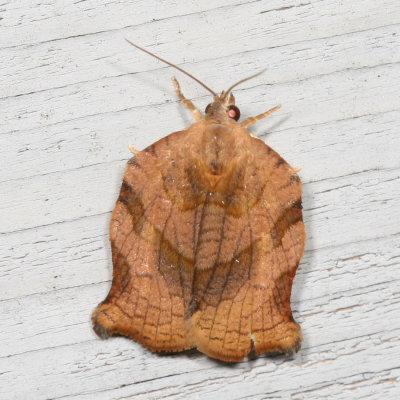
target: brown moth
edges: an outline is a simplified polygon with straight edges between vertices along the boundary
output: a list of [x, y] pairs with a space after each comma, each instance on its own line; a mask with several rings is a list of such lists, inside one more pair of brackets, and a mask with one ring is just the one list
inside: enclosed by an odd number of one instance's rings
[[180, 102], [191, 111], [196, 122], [184, 130], [170, 134], [141, 151], [131, 150], [136, 154], [128, 161], [119, 197], [112, 215], [110, 226], [113, 267], [112, 287], [107, 297], [92, 313], [94, 331], [102, 338], [117, 335], [129, 336], [150, 350], [175, 352], [195, 348], [211, 357], [227, 361], [241, 361], [251, 350], [257, 353], [299, 351], [301, 340], [301, 329], [293, 319], [290, 304], [292, 282], [304, 250], [305, 234], [302, 220], [301, 183], [296, 171], [278, 154], [259, 139], [251, 135], [246, 127], [277, 110], [280, 106], [238, 123], [240, 113], [231, 90], [237, 85], [260, 74], [241, 80], [219, 95], [182, 69], [129, 42], [134, 46], [187, 74], [212, 93], [213, 99], [203, 114], [182, 93], [177, 80], [172, 78]]

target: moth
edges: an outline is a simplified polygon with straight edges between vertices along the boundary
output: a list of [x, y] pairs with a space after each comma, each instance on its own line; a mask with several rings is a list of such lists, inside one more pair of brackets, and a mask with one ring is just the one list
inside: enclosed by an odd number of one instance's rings
[[112, 214], [110, 225], [113, 269], [112, 286], [106, 299], [92, 313], [93, 330], [102, 338], [117, 335], [128, 336], [152, 351], [176, 352], [195, 348], [213, 358], [234, 362], [241, 360], [250, 353], [280, 352], [287, 353], [300, 350], [301, 329], [293, 319], [290, 304], [292, 282], [304, 250], [305, 234], [302, 218], [301, 183], [296, 171], [276, 152], [259, 139], [250, 134], [246, 128], [280, 108], [276, 107], [239, 123], [240, 112], [232, 92], [237, 85], [260, 74], [240, 80], [218, 95], [199, 80], [177, 66], [128, 41], [133, 46], [176, 68], [195, 80], [213, 95], [203, 115], [182, 93], [178, 81], [172, 78], [179, 101], [192, 112], [195, 122], [186, 129], [168, 135], [141, 151], [131, 148], [135, 155], [128, 161], [119, 196]]

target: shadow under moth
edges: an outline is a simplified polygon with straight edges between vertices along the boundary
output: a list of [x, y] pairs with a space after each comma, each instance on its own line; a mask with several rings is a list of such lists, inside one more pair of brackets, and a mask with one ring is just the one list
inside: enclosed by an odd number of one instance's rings
[[301, 329], [293, 319], [290, 304], [292, 282], [304, 250], [305, 234], [302, 218], [301, 183], [296, 171], [278, 154], [260, 139], [251, 135], [247, 127], [277, 110], [279, 106], [238, 123], [240, 115], [232, 90], [239, 84], [260, 74], [241, 80], [219, 95], [184, 70], [128, 41], [133, 46], [176, 68], [195, 80], [212, 94], [212, 101], [202, 114], [183, 94], [176, 79], [172, 78], [179, 101], [192, 112], [195, 122], [186, 129], [168, 135], [141, 151], [131, 148], [134, 156], [128, 161], [119, 196], [111, 217], [110, 236], [112, 250], [113, 278], [111, 289], [105, 300], [97, 306], [92, 315], [94, 331], [102, 338], [117, 335], [128, 336], [152, 351], [178, 352], [194, 347], [211, 357], [226, 361], [240, 361], [250, 353], [280, 352], [287, 353], [299, 350], [301, 341]]

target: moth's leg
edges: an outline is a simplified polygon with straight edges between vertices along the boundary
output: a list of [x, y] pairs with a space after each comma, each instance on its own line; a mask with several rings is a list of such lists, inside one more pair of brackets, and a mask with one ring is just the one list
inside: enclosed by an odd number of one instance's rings
[[139, 153], [140, 151], [134, 147], [135, 146], [129, 144], [128, 147], [131, 152], [131, 153], [135, 155]]
[[199, 110], [195, 107], [191, 100], [185, 98], [182, 92], [179, 84], [176, 78], [172, 76], [171, 80], [172, 79], [175, 89], [177, 96], [182, 104], [187, 108], [192, 111], [192, 114], [195, 120], [198, 121], [202, 119], [202, 115]]
[[276, 111], [281, 108], [281, 105], [279, 105], [263, 113], [253, 117], [250, 117], [246, 119], [242, 122], [240, 124], [241, 126], [246, 127], [255, 123], [261, 119], [265, 118], [266, 117]]

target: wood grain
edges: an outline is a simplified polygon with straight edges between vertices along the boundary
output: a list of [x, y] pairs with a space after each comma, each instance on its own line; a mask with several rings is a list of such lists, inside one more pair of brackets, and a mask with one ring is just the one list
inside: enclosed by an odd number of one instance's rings
[[[55, 1], [32, 5], [25, 0], [5, 1], [0, 7], [0, 110], [0, 152], [1, 234], [0, 257], [0, 397], [10, 399], [176, 399], [201, 398], [260, 399], [399, 399], [400, 335], [399, 246], [399, 171], [400, 75], [398, 43], [400, 32], [400, 6], [397, 0], [340, 2], [327, 0], [181, 2], [142, 2], [93, 0], [81, 2]], [[158, 356], [123, 338], [101, 343], [90, 329], [90, 311], [109, 289], [112, 267], [106, 229], [129, 152], [126, 146], [130, 143], [141, 149], [170, 132], [186, 127], [191, 118], [177, 103], [170, 80], [172, 70], [132, 51], [122, 38], [130, 38], [189, 70], [216, 90], [266, 66], [267, 73], [255, 81], [249, 81], [234, 94], [244, 119], [282, 102], [281, 112], [254, 127], [253, 133], [261, 136], [293, 166], [299, 166], [304, 188], [304, 214], [308, 237], [306, 252], [294, 282], [292, 300], [295, 319], [301, 324], [304, 335], [303, 349], [295, 357], [262, 357], [230, 367], [193, 352], [182, 355]], [[202, 109], [210, 98], [196, 84], [184, 78], [180, 82], [186, 94]]]

